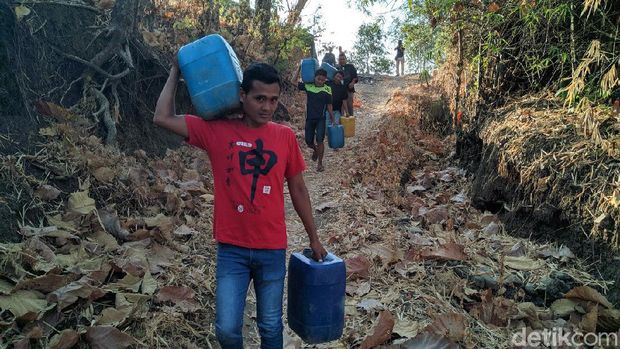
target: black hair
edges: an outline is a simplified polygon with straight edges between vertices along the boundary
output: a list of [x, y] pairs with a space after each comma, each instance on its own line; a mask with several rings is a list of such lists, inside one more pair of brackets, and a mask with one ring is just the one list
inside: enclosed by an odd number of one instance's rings
[[243, 79], [241, 84], [241, 88], [247, 93], [251, 90], [254, 81], [257, 80], [266, 84], [278, 83], [279, 86], [282, 87], [282, 82], [279, 73], [276, 68], [271, 65], [264, 63], [252, 63], [243, 73]]
[[327, 71], [325, 69], [319, 68], [321, 69], [316, 70], [314, 75], [315, 77], [320, 76], [321, 76], [327, 77]]
[[343, 78], [344, 76], [344, 71], [340, 70], [339, 70], [334, 73], [334, 77], [338, 74], [342, 75]]

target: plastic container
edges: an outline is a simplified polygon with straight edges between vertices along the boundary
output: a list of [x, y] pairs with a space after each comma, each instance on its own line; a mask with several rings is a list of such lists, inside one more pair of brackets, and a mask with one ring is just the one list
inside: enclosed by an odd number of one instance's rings
[[340, 119], [340, 123], [341, 123], [344, 129], [344, 137], [353, 137], [355, 134], [355, 117], [341, 117]]
[[[340, 112], [336, 111], [333, 111], [334, 119], [335, 124], [338, 124], [342, 123], [340, 121], [341, 117], [342, 117]], [[327, 110], [325, 113], [326, 124], [325, 122], [326, 127], [326, 131], [331, 124], [331, 121], [329, 116], [329, 112]]]
[[302, 60], [301, 65], [301, 73], [302, 81], [305, 83], [310, 83], [314, 82], [314, 75], [319, 66], [318, 60], [314, 58], [307, 58]]
[[236, 55], [230, 45], [219, 34], [212, 34], [184, 46], [178, 51], [178, 60], [180, 69], [189, 91], [192, 102], [198, 115], [207, 120], [215, 118], [240, 107], [239, 93], [242, 76], [242, 71]]
[[339, 339], [342, 335], [344, 324], [344, 311], [346, 272], [345, 262], [329, 252], [323, 262], [316, 262], [311, 257], [311, 250], [307, 249], [302, 253], [296, 252], [292, 254], [289, 261], [288, 280], [288, 309], [287, 313], [289, 326], [301, 339], [310, 344], [323, 343]]
[[335, 125], [329, 125], [327, 131], [328, 140], [328, 144], [330, 148], [335, 149], [344, 147], [344, 127], [340, 124]]
[[333, 66], [328, 63], [322, 63], [320, 67], [322, 69], [326, 70], [327, 74], [327, 79], [331, 81], [338, 70]]

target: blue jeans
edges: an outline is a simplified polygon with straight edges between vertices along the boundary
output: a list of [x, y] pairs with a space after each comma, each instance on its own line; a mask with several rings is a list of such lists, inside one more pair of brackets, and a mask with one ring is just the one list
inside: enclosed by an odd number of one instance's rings
[[216, 336], [222, 349], [243, 349], [243, 338], [242, 333], [244, 308], [249, 282], [253, 279], [257, 302], [257, 321], [261, 342], [261, 349], [281, 349], [283, 345], [282, 305], [285, 273], [286, 273], [286, 250], [250, 249], [226, 244], [218, 243], [216, 275], [217, 286], [216, 291]]

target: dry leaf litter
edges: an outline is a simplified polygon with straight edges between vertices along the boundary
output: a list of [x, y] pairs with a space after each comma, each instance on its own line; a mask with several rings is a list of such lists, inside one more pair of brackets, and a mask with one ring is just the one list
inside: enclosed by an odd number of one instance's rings
[[[522, 327], [535, 330], [555, 327], [616, 332], [620, 326], [620, 312], [601, 295], [608, 284], [585, 273], [580, 261], [564, 246], [540, 245], [506, 235], [496, 216], [473, 209], [467, 196], [467, 173], [446, 163], [451, 139], [438, 139], [419, 131], [419, 120], [426, 108], [420, 101], [436, 98], [418, 85], [397, 90], [384, 107], [387, 93], [404, 82], [388, 78], [374, 85], [360, 85], [357, 133], [345, 149], [327, 153], [327, 172], [320, 175], [309, 169], [308, 178], [322, 238], [327, 248], [347, 261], [346, 320], [342, 340], [315, 346], [305, 345], [287, 329], [286, 348], [415, 348], [507, 348], [510, 335]], [[151, 159], [140, 151], [128, 156], [101, 145], [101, 141], [70, 120], [59, 119], [40, 131], [48, 140], [35, 155], [3, 158], [3, 179], [26, 182], [36, 197], [34, 204], [47, 216], [38, 226], [22, 226], [23, 243], [0, 244], [0, 326], [3, 344], [26, 349], [32, 344], [53, 348], [69, 348], [77, 343], [95, 348], [147, 347], [152, 348], [214, 348], [214, 244], [211, 238], [212, 184], [207, 155], [188, 146], [169, 152], [161, 159]], [[288, 206], [291, 251], [306, 246], [302, 228]], [[25, 168], [35, 166], [48, 175], [45, 180], [25, 174]], [[291, 97], [293, 115], [301, 115], [302, 101]], [[251, 333], [247, 339], [249, 347], [256, 347], [257, 339]]]

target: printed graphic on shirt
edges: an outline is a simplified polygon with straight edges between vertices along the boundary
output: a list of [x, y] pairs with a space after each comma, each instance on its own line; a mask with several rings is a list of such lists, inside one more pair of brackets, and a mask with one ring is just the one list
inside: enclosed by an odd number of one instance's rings
[[270, 194], [271, 188], [271, 186], [264, 186], [263, 189], [263, 194]]
[[256, 148], [248, 151], [239, 151], [240, 171], [242, 175], [252, 175], [252, 179], [250, 201], [253, 202], [255, 197], [257, 187], [260, 176], [266, 176], [277, 163], [277, 156], [275, 152], [263, 149], [264, 145], [262, 139], [257, 139], [255, 142]]

